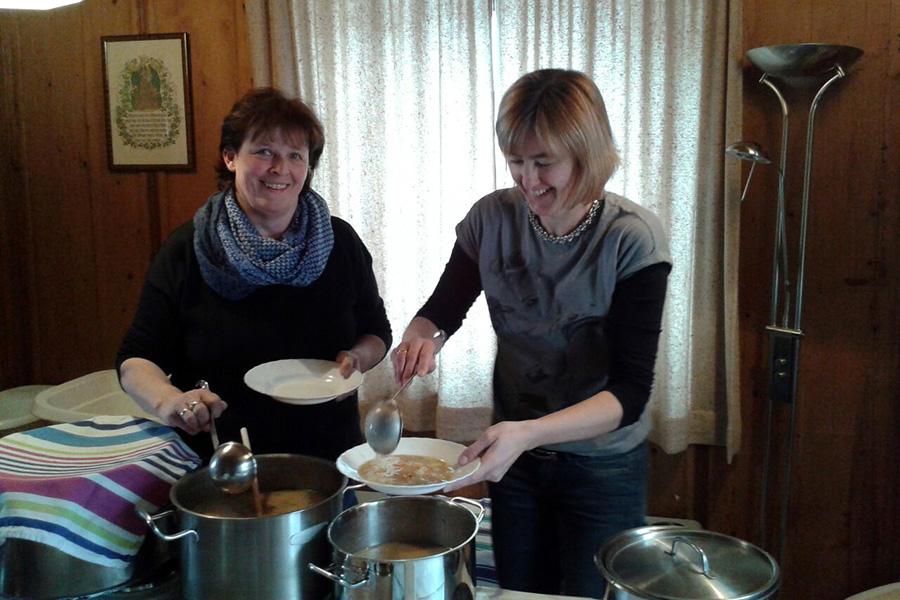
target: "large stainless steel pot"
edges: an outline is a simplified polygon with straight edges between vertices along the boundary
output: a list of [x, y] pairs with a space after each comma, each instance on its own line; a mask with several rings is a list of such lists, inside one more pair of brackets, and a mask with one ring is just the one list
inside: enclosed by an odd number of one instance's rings
[[[477, 502], [463, 498], [448, 498], [432, 496], [403, 496], [387, 498], [353, 507], [340, 514], [328, 527], [328, 538], [334, 549], [334, 562], [327, 570], [310, 563], [310, 569], [334, 582], [334, 599], [339, 600], [471, 600], [474, 596], [475, 550], [474, 540], [485, 509]], [[362, 556], [363, 551], [390, 543], [430, 547], [439, 546], [446, 550], [423, 558], [394, 559]], [[475, 512], [467, 508], [463, 504], [471, 505]]]
[[61, 551], [50, 545], [34, 541], [9, 537], [0, 547], [0, 598], [33, 599], [38, 598], [45, 600], [82, 597], [120, 588], [149, 576], [159, 568], [164, 568], [169, 560], [168, 546], [154, 537], [148, 536], [132, 562], [126, 567], [108, 567], [82, 560]]
[[609, 600], [762, 600], [774, 596], [780, 584], [780, 571], [773, 557], [754, 545], [726, 535], [704, 530], [687, 530], [679, 526], [650, 526], [628, 530], [606, 541], [596, 553], [595, 562], [608, 583], [604, 598]]
[[[175, 507], [174, 511], [144, 517], [156, 535], [167, 541], [180, 541], [180, 559], [183, 597], [188, 600], [312, 600], [327, 597], [331, 587], [320, 578], [312, 576], [307, 567], [309, 563], [328, 565], [332, 553], [327, 537], [327, 526], [341, 511], [347, 480], [330, 461], [299, 455], [273, 454], [256, 456], [260, 492], [310, 489], [323, 493], [327, 499], [310, 507], [282, 515], [237, 517], [254, 497], [252, 491], [235, 495], [224, 493], [215, 486], [206, 466], [183, 477], [172, 487], [170, 498]], [[162, 533], [155, 521], [175, 516], [182, 531], [170, 534]]]

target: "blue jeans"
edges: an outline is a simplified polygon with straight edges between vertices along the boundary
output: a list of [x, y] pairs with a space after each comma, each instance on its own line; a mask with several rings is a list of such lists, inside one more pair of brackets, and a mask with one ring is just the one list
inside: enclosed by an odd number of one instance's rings
[[646, 488], [649, 469], [646, 442], [625, 454], [608, 457], [592, 457], [563, 453], [548, 453], [539, 449], [522, 455], [499, 482], [488, 484], [492, 505], [492, 533], [497, 577], [501, 588], [526, 592], [603, 598], [606, 584], [594, 562], [595, 552], [606, 539], [627, 529], [645, 525]]

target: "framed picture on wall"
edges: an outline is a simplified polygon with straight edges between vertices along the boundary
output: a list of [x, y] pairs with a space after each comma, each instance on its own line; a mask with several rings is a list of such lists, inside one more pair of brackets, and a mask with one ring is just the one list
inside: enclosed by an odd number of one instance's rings
[[187, 33], [158, 34], [118, 36], [102, 36], [104, 91], [109, 169], [116, 171], [144, 171], [153, 170], [196, 171], [192, 110], [192, 91], [190, 69], [189, 39]]

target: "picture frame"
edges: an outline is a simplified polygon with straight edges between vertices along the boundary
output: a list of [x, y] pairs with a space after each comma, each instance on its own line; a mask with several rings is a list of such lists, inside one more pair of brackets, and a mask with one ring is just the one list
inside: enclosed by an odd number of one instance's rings
[[196, 170], [189, 37], [186, 32], [157, 34], [102, 36], [103, 73], [108, 165], [111, 171], [183, 171], [192, 172]]

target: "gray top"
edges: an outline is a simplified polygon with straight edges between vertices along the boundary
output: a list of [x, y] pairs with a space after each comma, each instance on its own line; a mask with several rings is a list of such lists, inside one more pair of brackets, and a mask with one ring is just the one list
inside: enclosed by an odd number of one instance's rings
[[[649, 211], [619, 195], [607, 192], [594, 222], [578, 237], [565, 245], [541, 240], [528, 221], [528, 207], [516, 189], [499, 190], [479, 200], [457, 227], [457, 240], [464, 252], [479, 265], [479, 271], [498, 345], [494, 376], [495, 412], [496, 420], [522, 420], [540, 417], [584, 400], [605, 389], [609, 379], [609, 345], [606, 330], [606, 318], [617, 282], [652, 264], [671, 261], [667, 242], [658, 219]], [[598, 456], [617, 454], [633, 449], [645, 439], [651, 425], [647, 408], [636, 423], [595, 438], [553, 445], [546, 449]]]

